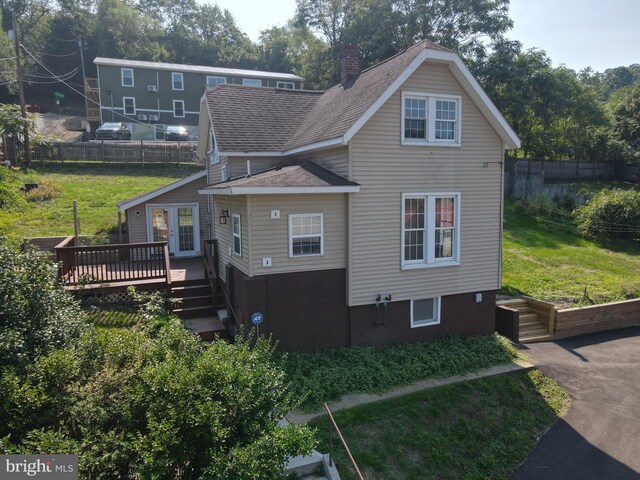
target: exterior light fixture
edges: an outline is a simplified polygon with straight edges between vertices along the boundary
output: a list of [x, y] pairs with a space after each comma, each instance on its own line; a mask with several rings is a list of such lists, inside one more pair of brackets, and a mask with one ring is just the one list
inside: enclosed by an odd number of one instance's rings
[[229, 218], [230, 214], [229, 209], [222, 209], [220, 213], [219, 220], [220, 224], [222, 225], [226, 225], [227, 223], [227, 219]]
[[478, 305], [479, 304], [482, 302], [483, 298], [482, 294], [483, 293], [479, 292], [475, 294], [475, 301]]

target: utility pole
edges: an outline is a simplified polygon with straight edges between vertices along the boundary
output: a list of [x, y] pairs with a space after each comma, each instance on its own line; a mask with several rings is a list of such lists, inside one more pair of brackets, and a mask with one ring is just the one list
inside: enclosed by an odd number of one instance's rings
[[[14, 12], [13, 17], [14, 43], [16, 59], [17, 80], [18, 82], [20, 102], [21, 112], [22, 118], [26, 120], [27, 117], [22, 72], [20, 57], [20, 47], [18, 25], [15, 14]], [[31, 167], [31, 158], [29, 134], [29, 127], [25, 122], [23, 133], [24, 137], [25, 159], [25, 163], [27, 167]]]
[[80, 34], [78, 37], [78, 45], [80, 50], [81, 62], [82, 71], [83, 85], [83, 92], [85, 100], [85, 112], [88, 118], [88, 107], [89, 107], [88, 103], [89, 101], [86, 94], [86, 77], [84, 60], [83, 49], [82, 38]]

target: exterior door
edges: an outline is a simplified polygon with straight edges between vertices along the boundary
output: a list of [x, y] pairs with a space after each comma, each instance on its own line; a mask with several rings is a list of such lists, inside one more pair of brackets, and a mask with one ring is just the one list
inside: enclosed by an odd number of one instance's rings
[[199, 225], [199, 213], [197, 205], [176, 205], [147, 205], [148, 240], [154, 242], [167, 241], [170, 255], [177, 256], [192, 256], [197, 254], [200, 250]]

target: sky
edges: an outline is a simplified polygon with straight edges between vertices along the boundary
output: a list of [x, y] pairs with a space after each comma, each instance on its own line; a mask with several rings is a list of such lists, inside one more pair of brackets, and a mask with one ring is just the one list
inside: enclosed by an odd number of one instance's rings
[[[640, 0], [511, 0], [510, 16], [514, 22], [514, 28], [507, 33], [507, 37], [521, 42], [525, 49], [536, 47], [545, 50], [555, 66], [562, 63], [576, 70], [591, 66], [596, 72], [618, 66], [640, 63]], [[282, 26], [295, 14], [295, 0], [206, 0], [230, 11], [241, 29], [253, 40], [257, 42], [260, 31], [275, 25]]]

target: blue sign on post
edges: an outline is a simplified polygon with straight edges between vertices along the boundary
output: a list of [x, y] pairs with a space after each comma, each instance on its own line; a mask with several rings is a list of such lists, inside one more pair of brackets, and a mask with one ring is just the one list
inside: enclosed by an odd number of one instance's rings
[[262, 313], [260, 312], [256, 312], [251, 315], [251, 321], [253, 325], [258, 326], [264, 321], [264, 317]]

